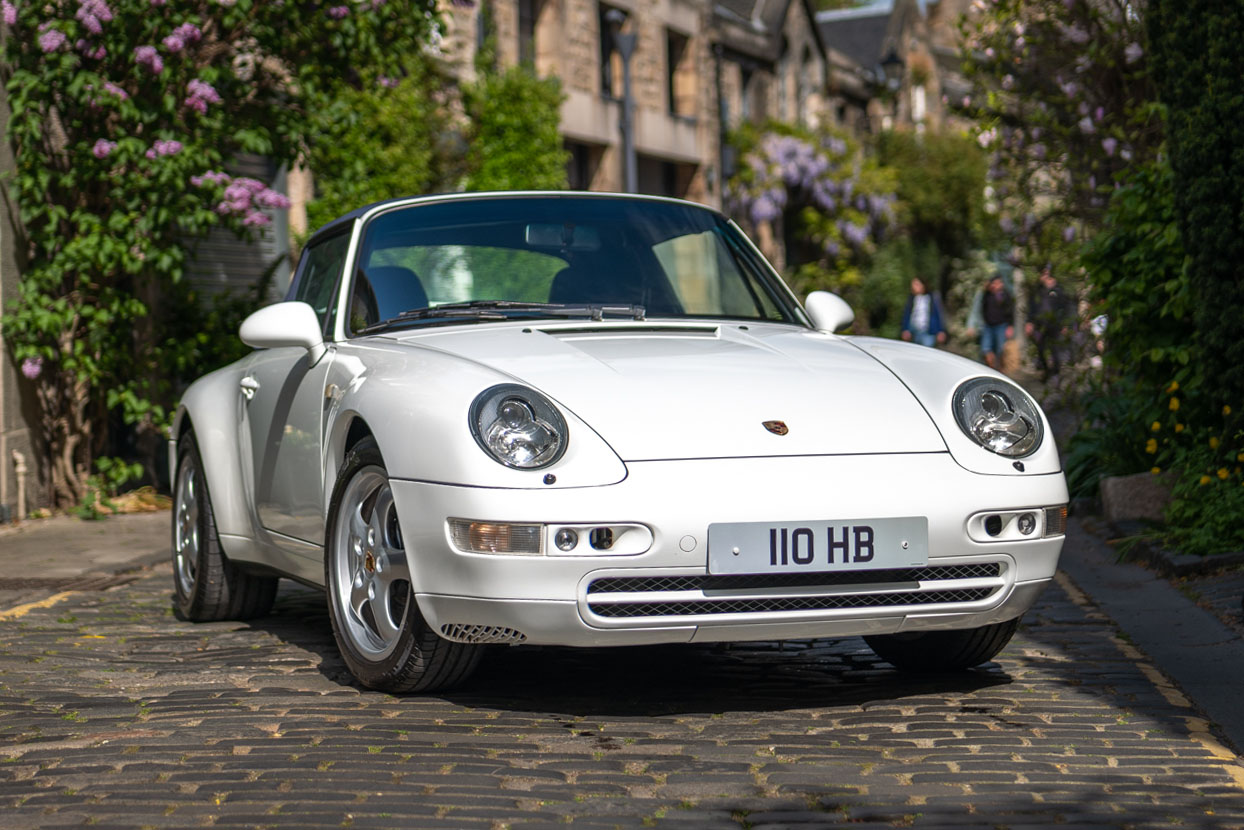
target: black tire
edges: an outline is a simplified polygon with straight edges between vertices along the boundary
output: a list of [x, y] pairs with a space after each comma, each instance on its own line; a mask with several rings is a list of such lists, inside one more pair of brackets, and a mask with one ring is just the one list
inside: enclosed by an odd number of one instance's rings
[[903, 671], [920, 672], [958, 671], [974, 667], [990, 661], [1008, 644], [1019, 625], [1019, 617], [1005, 622], [969, 629], [869, 636], [863, 639], [878, 656]]
[[180, 618], [192, 621], [241, 620], [264, 616], [271, 610], [278, 585], [278, 578], [249, 573], [229, 562], [220, 544], [201, 457], [193, 431], [187, 431], [179, 441], [177, 474], [174, 482], [172, 528], [172, 551], [175, 610]]
[[375, 441], [366, 437], [346, 455], [335, 485], [328, 515], [325, 542], [325, 579], [330, 617], [338, 648], [351, 673], [365, 687], [391, 692], [424, 692], [446, 689], [461, 683], [475, 670], [482, 652], [479, 646], [445, 640], [429, 627], [418, 608], [384, 462]]

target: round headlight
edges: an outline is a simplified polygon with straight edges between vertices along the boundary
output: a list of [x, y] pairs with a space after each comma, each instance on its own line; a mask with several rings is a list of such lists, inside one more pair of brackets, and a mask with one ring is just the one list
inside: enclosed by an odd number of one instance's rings
[[955, 418], [961, 430], [971, 439], [987, 450], [1008, 457], [1024, 457], [1036, 451], [1043, 437], [1042, 420], [1036, 405], [1026, 393], [1012, 384], [992, 378], [976, 378], [960, 385], [955, 393], [953, 402]]
[[486, 389], [473, 402], [470, 411], [470, 427], [476, 442], [497, 461], [507, 466], [520, 469], [534, 469], [546, 466], [558, 460], [566, 449], [568, 434], [565, 420], [549, 400], [532, 389], [514, 384], [503, 384]]

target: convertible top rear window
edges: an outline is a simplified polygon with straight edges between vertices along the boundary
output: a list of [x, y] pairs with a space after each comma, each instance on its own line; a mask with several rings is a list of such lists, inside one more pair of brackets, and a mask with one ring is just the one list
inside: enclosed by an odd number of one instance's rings
[[[719, 318], [803, 323], [802, 315], [738, 232], [717, 213], [691, 205], [652, 200], [553, 196], [431, 202], [392, 209], [375, 216], [364, 228], [351, 295], [349, 326], [352, 333], [400, 318], [408, 326], [464, 321], [461, 304], [523, 304], [523, 308], [490, 308], [490, 319], [535, 316], [551, 311], [536, 306], [602, 305], [634, 308], [651, 318]], [[424, 311], [444, 306], [457, 306], [458, 315], [451, 318]]]

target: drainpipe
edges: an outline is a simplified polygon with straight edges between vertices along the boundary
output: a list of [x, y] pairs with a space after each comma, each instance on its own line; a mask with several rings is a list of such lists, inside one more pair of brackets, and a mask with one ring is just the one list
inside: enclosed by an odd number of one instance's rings
[[12, 455], [17, 483], [17, 505], [15, 521], [20, 522], [27, 516], [26, 491], [26, 476], [28, 471], [24, 455], [17, 450], [13, 450]]

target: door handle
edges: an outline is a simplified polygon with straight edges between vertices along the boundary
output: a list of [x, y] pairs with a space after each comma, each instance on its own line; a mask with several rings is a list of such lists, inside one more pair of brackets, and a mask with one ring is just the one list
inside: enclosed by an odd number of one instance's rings
[[252, 400], [256, 391], [260, 388], [260, 384], [253, 377], [247, 376], [240, 381], [240, 387], [243, 394], [247, 401]]

